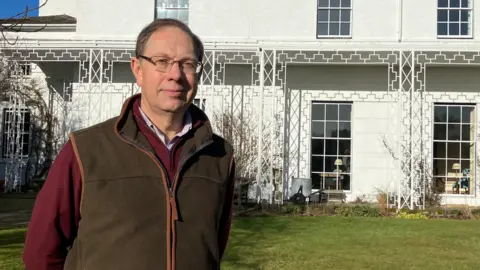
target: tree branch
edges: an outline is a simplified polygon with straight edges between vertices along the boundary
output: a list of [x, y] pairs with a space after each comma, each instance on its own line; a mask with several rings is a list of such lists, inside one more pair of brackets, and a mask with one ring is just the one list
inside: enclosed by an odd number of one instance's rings
[[[25, 21], [28, 17], [28, 13], [33, 11], [38, 10], [47, 4], [49, 0], [45, 0], [42, 4], [37, 7], [32, 8], [27, 5], [25, 8], [25, 10], [7, 19], [0, 24], [0, 32], [4, 41], [10, 45], [15, 45], [18, 40], [18, 35], [13, 42], [8, 39], [5, 33], [8, 32], [27, 32], [23, 28]], [[27, 31], [30, 32], [38, 32], [43, 30], [49, 24], [45, 22], [45, 25], [39, 29]]]

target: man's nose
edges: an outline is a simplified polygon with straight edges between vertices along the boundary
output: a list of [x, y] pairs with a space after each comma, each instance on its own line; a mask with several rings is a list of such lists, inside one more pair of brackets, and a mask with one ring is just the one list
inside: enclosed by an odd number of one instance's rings
[[178, 62], [174, 62], [172, 65], [171, 69], [169, 70], [168, 75], [174, 80], [178, 80], [183, 76], [183, 72], [180, 66], [180, 63]]

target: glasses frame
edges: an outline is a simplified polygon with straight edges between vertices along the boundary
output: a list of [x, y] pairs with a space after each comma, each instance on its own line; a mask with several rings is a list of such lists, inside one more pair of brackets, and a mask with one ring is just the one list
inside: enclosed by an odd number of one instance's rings
[[[166, 57], [164, 57], [168, 59], [168, 66], [165, 70], [159, 69], [156, 63], [153, 59], [156, 56], [150, 57], [148, 57], [144, 55], [138, 55], [137, 58], [139, 59], [141, 58], [146, 60], [155, 66], [155, 70], [159, 71], [160, 72], [169, 72], [172, 68], [174, 64], [178, 62], [181, 67], [182, 62], [188, 61], [192, 61], [190, 60], [174, 60], [170, 58]], [[198, 61], [194, 60], [195, 64], [197, 65], [196, 70], [193, 74], [199, 74], [202, 72], [203, 68], [203, 63], [200, 61]]]

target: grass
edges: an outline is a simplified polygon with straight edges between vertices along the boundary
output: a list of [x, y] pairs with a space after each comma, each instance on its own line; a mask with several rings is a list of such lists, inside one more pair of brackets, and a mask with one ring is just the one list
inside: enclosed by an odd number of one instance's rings
[[263, 217], [253, 218], [236, 218], [233, 228], [232, 235], [222, 269], [278, 269], [407, 269], [479, 269], [478, 256], [480, 252], [480, 221], [470, 220], [412, 220], [377, 218], [308, 217]]
[[25, 238], [26, 228], [16, 228], [14, 229], [6, 229], [0, 230], [0, 269], [16, 270], [25, 269], [21, 260], [21, 255], [23, 250], [23, 246]]
[[[480, 252], [480, 221], [474, 220], [412, 220], [377, 218], [311, 217], [246, 217], [235, 219], [229, 245], [221, 270], [262, 269], [354, 269], [358, 270], [367, 269], [479, 269], [477, 256]], [[24, 269], [21, 259], [21, 255], [25, 234], [25, 228], [0, 230], [0, 269]]]

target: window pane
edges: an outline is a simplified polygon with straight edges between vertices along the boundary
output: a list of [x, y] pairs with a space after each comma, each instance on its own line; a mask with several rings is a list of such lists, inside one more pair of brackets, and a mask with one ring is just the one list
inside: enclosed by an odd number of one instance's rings
[[341, 10], [341, 18], [340, 18], [342, 22], [350, 22], [350, 10]]
[[342, 0], [341, 2], [341, 6], [344, 7], [351, 7], [351, 0]]
[[437, 26], [437, 34], [440, 35], [445, 35], [449, 34], [447, 32], [447, 23], [438, 23]]
[[167, 0], [167, 7], [176, 8], [177, 8], [179, 3], [178, 4], [179, 0]]
[[318, 7], [328, 7], [329, 0], [318, 0]]
[[474, 139], [474, 135], [473, 133], [474, 131], [470, 124], [466, 124], [468, 125], [462, 125], [462, 140], [465, 141], [469, 141]]
[[340, 32], [341, 35], [346, 36], [350, 35], [350, 23], [341, 23], [341, 27]]
[[327, 104], [326, 107], [326, 120], [329, 120], [334, 121], [338, 120], [338, 109], [339, 109], [337, 104]]
[[438, 0], [438, 7], [448, 7], [448, 0]]
[[448, 20], [447, 11], [448, 10], [438, 10], [437, 14], [437, 18], [438, 22], [446, 22]]
[[340, 7], [340, 0], [330, 0], [330, 7]]
[[339, 125], [339, 137], [342, 138], [351, 138], [351, 123], [349, 122], [340, 122]]
[[462, 23], [461, 26], [461, 33], [459, 34], [464, 35], [469, 35], [469, 24], [467, 23]]
[[337, 157], [325, 157], [325, 172], [334, 172], [336, 168], [335, 163], [335, 159], [336, 161]]
[[450, 7], [460, 7], [460, 0], [450, 0]]
[[338, 122], [328, 122], [326, 123], [326, 127], [325, 136], [328, 137], [333, 138], [337, 138], [338, 136]]
[[446, 158], [446, 143], [444, 142], [434, 142], [433, 151], [433, 158]]
[[468, 22], [469, 20], [469, 11], [466, 10], [462, 10], [460, 14], [461, 15], [460, 17], [460, 21], [464, 22]]
[[460, 31], [460, 24], [458, 23], [450, 23], [449, 26], [449, 35], [459, 35]]
[[461, 119], [461, 112], [460, 107], [456, 106], [451, 106], [449, 107], [448, 108], [448, 122], [451, 123], [460, 123]]
[[461, 125], [459, 124], [448, 124], [448, 140], [460, 140], [461, 136], [460, 138]]
[[466, 107], [462, 107], [462, 123], [466, 124], [467, 123], [471, 123], [471, 116], [473, 116], [474, 108], [475, 107], [470, 107], [464, 106]]
[[450, 10], [449, 13], [449, 21], [452, 22], [458, 22], [460, 19], [460, 11], [458, 10]]
[[328, 23], [319, 23], [318, 25], [317, 32], [318, 30], [318, 35], [324, 36], [328, 35]]
[[320, 22], [328, 22], [328, 10], [318, 10], [317, 15], [317, 20]]
[[446, 178], [442, 177], [437, 177], [433, 179], [434, 183], [434, 190], [439, 193], [445, 193], [445, 182]]
[[339, 140], [332, 140], [329, 139], [325, 140], [325, 154], [328, 155], [337, 155], [338, 141]]
[[339, 149], [338, 154], [341, 155], [349, 155], [351, 154], [350, 150], [351, 144], [351, 140], [339, 140]]
[[157, 9], [157, 18], [166, 18], [167, 15], [167, 11], [165, 10], [166, 9], [161, 8]]
[[188, 19], [189, 11], [187, 10], [179, 10], [178, 13], [179, 18], [178, 16], [178, 18], [179, 20], [184, 22], [188, 21]]
[[322, 139], [312, 139], [311, 144], [312, 149], [311, 150], [311, 154], [316, 155], [323, 155], [324, 153], [324, 140]]
[[325, 118], [325, 105], [323, 104], [312, 104], [312, 120], [324, 120]]
[[189, 0], [179, 0], [179, 7], [186, 8], [188, 8], [189, 4]]
[[474, 157], [474, 149], [473, 144], [467, 143], [462, 143], [461, 146], [461, 158], [464, 159], [473, 159]]
[[325, 127], [324, 122], [312, 122], [312, 137], [324, 137], [325, 135]]
[[469, 7], [469, 0], [461, 0], [461, 6], [464, 7]]
[[166, 7], [167, 3], [167, 0], [157, 0], [157, 7]]
[[435, 106], [434, 113], [434, 121], [437, 122], [447, 122], [447, 107], [443, 106]]
[[446, 168], [447, 172], [452, 173], [457, 173], [458, 171], [453, 169], [453, 165], [456, 163], [460, 163], [460, 160], [456, 159], [449, 159], [451, 160], [447, 160]]
[[339, 120], [344, 121], [351, 121], [351, 112], [352, 106], [350, 105], [340, 105], [339, 108]]
[[340, 10], [330, 10], [330, 19], [329, 17], [330, 22], [336, 22], [340, 21]]
[[437, 140], [446, 140], [446, 124], [435, 124], [434, 127], [434, 139]]
[[177, 19], [178, 17], [178, 10], [167, 10], [167, 18], [172, 18]]
[[322, 179], [324, 179], [317, 173], [311, 173], [312, 183], [312, 189], [318, 189], [323, 188], [323, 183]]
[[330, 35], [339, 35], [340, 31], [340, 24], [338, 23], [330, 23], [330, 27], [329, 32]]
[[456, 158], [454, 159], [459, 159], [460, 157], [460, 143], [456, 143], [451, 142], [447, 143], [447, 158], [449, 159]]
[[350, 190], [350, 181], [351, 175], [347, 174], [342, 174], [340, 182], [341, 186], [341, 189], [344, 190]]
[[469, 160], [462, 160], [460, 164], [461, 164], [461, 170], [462, 176], [468, 176], [470, 171], [469, 169], [473, 167], [473, 162]]
[[323, 172], [324, 170], [324, 157], [322, 156], [312, 156], [311, 163], [311, 170], [317, 172]]
[[441, 176], [446, 175], [446, 160], [434, 160], [433, 165], [433, 174], [436, 176]]

